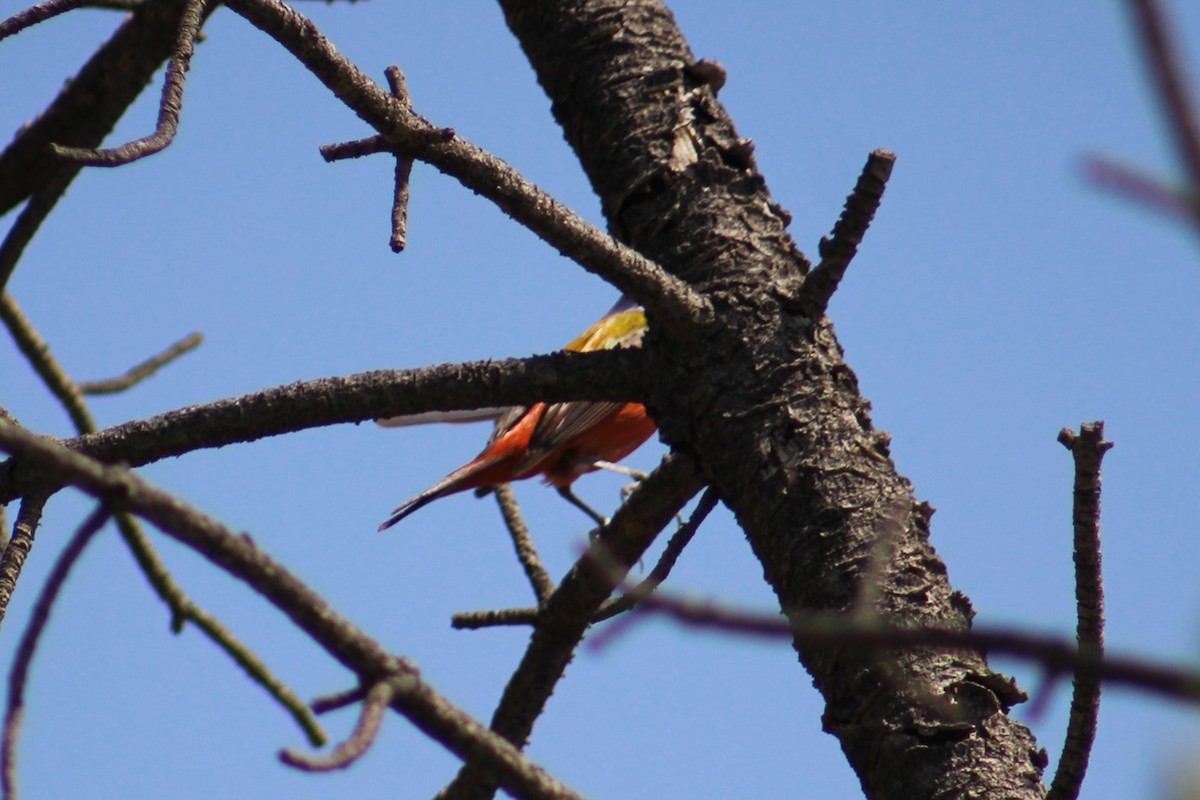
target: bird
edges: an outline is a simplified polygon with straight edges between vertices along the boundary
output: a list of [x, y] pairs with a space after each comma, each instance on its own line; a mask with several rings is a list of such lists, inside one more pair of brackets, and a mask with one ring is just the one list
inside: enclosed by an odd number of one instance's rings
[[[631, 454], [656, 431], [656, 426], [641, 403], [610, 401], [574, 401], [458, 412], [437, 412], [380, 420], [379, 424], [390, 427], [434, 421], [496, 420], [494, 431], [480, 454], [416, 496], [397, 506], [377, 530], [384, 531], [436, 499], [467, 490], [540, 476], [559, 493], [602, 525], [607, 521], [576, 497], [570, 487], [577, 478], [598, 468], [597, 462], [617, 462]], [[608, 313], [565, 347], [567, 351], [584, 352], [640, 346], [647, 326], [644, 310], [633, 301], [622, 297]]]

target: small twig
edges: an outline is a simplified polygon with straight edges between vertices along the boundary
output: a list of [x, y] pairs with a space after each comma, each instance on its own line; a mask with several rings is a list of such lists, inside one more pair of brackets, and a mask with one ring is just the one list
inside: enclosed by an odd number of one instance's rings
[[49, 347], [11, 296], [5, 294], [0, 296], [0, 320], [5, 324], [19, 349], [51, 392], [65, 408], [75, 426], [81, 433], [92, 432], [97, 427], [81, 396], [78, 385], [68, 376], [51, 353]]
[[1131, 167], [1121, 164], [1101, 155], [1089, 155], [1082, 160], [1082, 171], [1084, 179], [1093, 185], [1158, 213], [1182, 218], [1186, 222], [1192, 222], [1200, 212], [1200, 203], [1195, 196], [1190, 196], [1186, 190], [1174, 188]]
[[91, 5], [93, 0], [48, 0], [21, 11], [0, 23], [0, 41], [34, 25], [81, 7]]
[[88, 166], [113, 167], [124, 165], [161, 151], [172, 142], [177, 132], [184, 85], [202, 20], [206, 17], [206, 5], [217, 0], [188, 0], [183, 12], [174, 48], [166, 72], [155, 133], [116, 148], [77, 148], [52, 144], [51, 149], [59, 158]]
[[[1075, 467], [1073, 517], [1077, 612], [1077, 636], [1080, 653], [1097, 660], [1103, 657], [1104, 608], [1101, 570], [1100, 529], [1101, 463], [1105, 454], [1114, 445], [1103, 438], [1103, 421], [1082, 425], [1079, 433], [1064, 428], [1057, 439], [1073, 453]], [[1047, 800], [1075, 800], [1078, 796], [1087, 768], [1095, 736], [1101, 696], [1101, 681], [1097, 672], [1081, 667], [1076, 670], [1066, 739]]]
[[36, 492], [28, 495], [22, 499], [13, 528], [12, 534], [0, 560], [0, 623], [2, 623], [8, 609], [25, 561], [32, 546], [45, 504], [49, 496], [47, 492]]
[[321, 155], [328, 162], [362, 157], [382, 153], [391, 152], [392, 148], [382, 136], [377, 135], [369, 137], [345, 142], [323, 145], [318, 148]]
[[[391, 221], [392, 227], [390, 246], [394, 253], [401, 253], [406, 245], [408, 209], [410, 194], [410, 179], [413, 166], [413, 158], [397, 153], [394, 174], [394, 192]], [[385, 72], [392, 94], [407, 111], [411, 112], [412, 106], [403, 71], [397, 66], [388, 66]]]
[[539, 609], [535, 607], [530, 607], [455, 613], [451, 618], [451, 625], [454, 629], [465, 630], [481, 629], [489, 627], [518, 626], [532, 625], [536, 623], [539, 613]]
[[9, 676], [7, 705], [4, 722], [3, 739], [0, 749], [0, 782], [3, 788], [3, 796], [9, 800], [16, 799], [16, 751], [24, 709], [24, 695], [29, 671], [40, 637], [49, 619], [52, 607], [73, 566], [87, 545], [108, 521], [112, 513], [107, 504], [102, 502], [83, 523], [63, 550], [46, 580], [35, 604], [28, 624], [22, 636], [13, 661]]
[[382, 723], [383, 717], [395, 693], [393, 686], [386, 678], [374, 684], [366, 694], [358, 722], [350, 737], [325, 756], [314, 756], [292, 749], [285, 749], [279, 752], [279, 759], [285, 764], [307, 772], [327, 772], [347, 768], [364, 755], [374, 742]]
[[310, 704], [313, 713], [320, 715], [361, 702], [364, 698], [366, 693], [362, 685], [351, 689], [314, 699]]
[[[1129, 0], [1128, 6], [1136, 29], [1144, 60], [1148, 68], [1178, 155], [1186, 171], [1192, 196], [1200, 196], [1200, 124], [1193, 101], [1187, 86], [1187, 79], [1162, 8], [1156, 0]], [[1200, 206], [1193, 207], [1193, 223], [1200, 227]]]
[[669, 540], [658, 561], [644, 580], [619, 597], [605, 602], [592, 617], [593, 623], [608, 619], [632, 608], [655, 591], [669, 576], [670, 572], [683, 550], [691, 541], [699, 527], [719, 502], [719, 494], [710, 486], [702, 496], [696, 508], [686, 522], [678, 528]]
[[529, 581], [538, 604], [542, 603], [554, 592], [554, 583], [542, 563], [511, 486], [506, 483], [495, 487], [494, 494], [513, 543], [516, 555]]
[[195, 625], [215, 644], [234, 660], [247, 676], [265, 690], [283, 709], [289, 713], [304, 733], [312, 746], [317, 747], [323, 746], [328, 740], [328, 736], [316, 719], [312, 710], [293, 690], [281, 681], [253, 651], [236, 637], [215, 618], [184, 596], [179, 590], [184, 601], [183, 617]]
[[834, 226], [830, 237], [821, 239], [819, 246], [820, 262], [804, 280], [797, 297], [797, 308], [810, 316], [818, 316], [824, 312], [854, 256], [880, 204], [896, 158], [894, 153], [883, 149], [877, 149], [871, 153], [852, 192], [847, 198], [843, 211]]
[[119, 393], [132, 387], [153, 375], [159, 370], [199, 346], [203, 341], [203, 334], [196, 332], [176, 342], [161, 352], [133, 367], [121, 376], [103, 380], [80, 382], [77, 387], [83, 395], [97, 395]]
[[33, 191], [0, 245], [0, 292], [4, 292], [10, 278], [26, 248], [44, 221], [64, 194], [67, 188], [78, 172], [78, 166], [62, 165]]
[[798, 647], [826, 648], [843, 647], [906, 648], [927, 646], [1001, 653], [1035, 662], [1051, 673], [1091, 671], [1106, 681], [1139, 689], [1161, 697], [1200, 705], [1200, 671], [1161, 664], [1137, 658], [1082, 652], [1076, 642], [1062, 637], [980, 626], [969, 630], [882, 627], [877, 624], [864, 625], [847, 614], [814, 612], [793, 614], [790, 621], [777, 615], [740, 610], [711, 603], [691, 602], [659, 592], [643, 601], [636, 610], [622, 619], [646, 618], [650, 613], [661, 613], [689, 627], [793, 643]]

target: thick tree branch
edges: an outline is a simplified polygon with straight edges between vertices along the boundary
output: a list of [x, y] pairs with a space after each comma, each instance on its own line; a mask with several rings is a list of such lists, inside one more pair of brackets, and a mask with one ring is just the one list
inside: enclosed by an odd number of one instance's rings
[[[811, 268], [786, 231], [787, 215], [775, 204], [754, 164], [752, 152], [713, 93], [669, 11], [658, 0], [498, 0], [603, 204], [611, 228], [621, 239], [711, 297], [719, 316], [698, 341], [672, 337], [651, 325], [645, 344], [657, 378], [648, 403], [665, 441], [696, 456], [710, 482], [737, 517], [787, 613], [851, 610], [862, 592], [882, 525], [899, 525], [893, 558], [875, 576], [881, 583], [873, 593], [882, 624], [967, 631], [974, 609], [948, 582], [946, 567], [929, 544], [928, 514], [889, 458], [888, 436], [873, 428], [867, 403], [827, 320], [795, 308], [789, 298]], [[1006, 714], [1005, 678], [993, 674], [977, 651], [932, 652], [919, 648], [887, 653], [888, 664], [856, 648], [815, 649], [797, 638], [795, 644], [827, 704], [823, 723], [841, 744], [869, 797], [954, 796], [957, 787], [986, 784], [1003, 774], [1009, 798], [1042, 798], [1041, 767], [1031, 733]], [[930, 715], [920, 697], [965, 698], [964, 717], [950, 722]]]
[[[407, 371], [381, 371], [298, 383], [199, 406], [186, 408], [64, 441], [65, 445], [105, 462], [119, 461], [134, 467], [193, 451], [340, 423], [353, 423], [432, 410], [469, 409], [499, 404], [518, 405], [544, 400], [637, 400], [640, 394], [642, 351], [628, 349], [590, 353], [562, 352], [520, 360], [439, 366]], [[22, 470], [19, 464], [11, 460], [0, 465], [0, 503], [7, 503], [40, 481], [37, 474]]]

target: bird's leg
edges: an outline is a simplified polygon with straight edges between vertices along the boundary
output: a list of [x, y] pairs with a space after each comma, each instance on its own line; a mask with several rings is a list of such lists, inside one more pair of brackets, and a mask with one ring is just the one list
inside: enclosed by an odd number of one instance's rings
[[597, 523], [601, 528], [608, 524], [609, 520], [605, 517], [594, 510], [572, 492], [569, 486], [559, 487], [557, 491], [567, 501], [581, 510]]
[[624, 485], [620, 490], [620, 494], [622, 503], [626, 502], [629, 496], [641, 481], [648, 477], [648, 473], [603, 460], [600, 460], [593, 463], [595, 467], [603, 469], [632, 478], [634, 482]]
[[648, 473], [611, 462], [602, 460], [594, 461], [592, 466], [614, 472], [632, 478], [638, 483], [648, 477]]

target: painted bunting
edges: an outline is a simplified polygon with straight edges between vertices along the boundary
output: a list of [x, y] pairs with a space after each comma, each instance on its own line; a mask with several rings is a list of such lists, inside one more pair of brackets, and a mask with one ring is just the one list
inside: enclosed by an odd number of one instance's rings
[[[521, 480], [540, 475], [563, 496], [599, 520], [604, 520], [571, 494], [570, 486], [578, 477], [597, 468], [597, 461], [616, 462], [629, 455], [651, 436], [657, 428], [640, 403], [575, 401], [506, 408], [495, 408], [461, 412], [437, 412], [379, 421], [385, 427], [436, 421], [468, 421], [495, 418], [496, 426], [484, 450], [475, 458], [423, 492], [397, 507], [378, 529], [385, 530], [428, 503], [445, 496], [470, 489]], [[640, 346], [647, 325], [643, 308], [623, 298], [603, 317], [564, 349], [580, 352]]]

